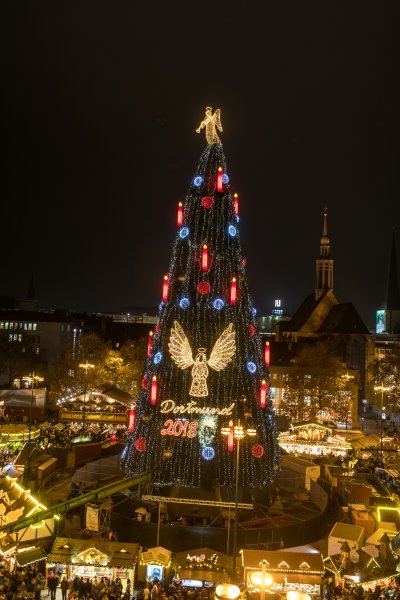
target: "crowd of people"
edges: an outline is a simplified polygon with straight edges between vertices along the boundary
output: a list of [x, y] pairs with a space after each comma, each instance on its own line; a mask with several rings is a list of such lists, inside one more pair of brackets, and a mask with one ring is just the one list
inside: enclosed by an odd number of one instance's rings
[[31, 566], [26, 569], [20, 569], [16, 570], [11, 573], [4, 569], [0, 570], [0, 600], [40, 600], [41, 596], [41, 592], [45, 584], [44, 576], [39, 572], [38, 572], [34, 566]]

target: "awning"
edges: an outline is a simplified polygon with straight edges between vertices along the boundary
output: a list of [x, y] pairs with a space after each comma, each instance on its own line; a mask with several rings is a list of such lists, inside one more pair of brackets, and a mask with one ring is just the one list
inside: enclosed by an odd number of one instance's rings
[[19, 566], [23, 567], [38, 561], [46, 559], [47, 555], [42, 547], [38, 547], [22, 552], [16, 554], [16, 560]]
[[197, 580], [217, 583], [226, 581], [227, 574], [225, 570], [219, 572], [205, 569], [180, 569], [178, 573], [180, 578], [180, 579], [191, 580]]

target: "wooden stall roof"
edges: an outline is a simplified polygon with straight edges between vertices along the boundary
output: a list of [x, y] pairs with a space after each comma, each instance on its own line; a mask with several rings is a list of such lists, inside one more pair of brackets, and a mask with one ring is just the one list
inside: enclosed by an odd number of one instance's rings
[[16, 560], [19, 566], [23, 567], [36, 562], [43, 560], [47, 557], [47, 554], [42, 547], [34, 547], [36, 548], [22, 552], [16, 553]]
[[72, 562], [73, 557], [91, 548], [94, 548], [108, 557], [110, 566], [121, 567], [127, 566], [131, 567], [137, 559], [139, 544], [135, 543], [109, 541], [97, 538], [83, 539], [78, 539], [62, 537], [57, 537], [54, 542], [52, 549], [48, 557], [49, 562], [63, 563], [67, 564]]
[[261, 562], [266, 561], [266, 568], [268, 572], [274, 572], [306, 574], [320, 574], [324, 572], [324, 565], [321, 553], [290, 552], [280, 551], [253, 550], [241, 549], [242, 561], [243, 568], [261, 570]]

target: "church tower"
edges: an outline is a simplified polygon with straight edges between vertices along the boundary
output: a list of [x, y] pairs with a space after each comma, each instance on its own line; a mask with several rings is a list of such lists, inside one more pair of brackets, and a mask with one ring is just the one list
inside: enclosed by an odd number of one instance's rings
[[320, 239], [320, 255], [316, 262], [316, 277], [315, 300], [319, 299], [323, 293], [329, 290], [333, 290], [333, 261], [330, 257], [330, 241], [327, 230], [327, 208], [325, 205], [323, 216], [323, 228], [322, 235]]
[[398, 281], [397, 254], [395, 232], [393, 229], [391, 250], [388, 275], [386, 297], [382, 305], [381, 309], [377, 311], [376, 318], [376, 333], [400, 334], [400, 295]]

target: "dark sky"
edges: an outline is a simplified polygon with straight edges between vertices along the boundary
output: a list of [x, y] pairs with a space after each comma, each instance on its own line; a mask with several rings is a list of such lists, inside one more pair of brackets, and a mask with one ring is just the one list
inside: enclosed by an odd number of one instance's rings
[[375, 311], [385, 294], [392, 228], [397, 228], [400, 249], [399, 119], [397, 17], [384, 2], [290, 2], [280, 1], [216, 3], [107, 1], [21, 2], [3, 1], [0, 8], [1, 162], [1, 294], [24, 297], [33, 274], [39, 306], [92, 311], [118, 311], [122, 306], [159, 305], [162, 277], [167, 272], [175, 233], [177, 201], [184, 199], [206, 139], [194, 133], [207, 105], [222, 108], [223, 142], [232, 186], [240, 195], [240, 235], [247, 262], [250, 288], [260, 315], [271, 310], [275, 298], [282, 298], [284, 308], [291, 313], [314, 288], [315, 260], [318, 256], [324, 204], [328, 206], [332, 256], [335, 261], [334, 288], [339, 301], [352, 301], [368, 326], [373, 324]]

